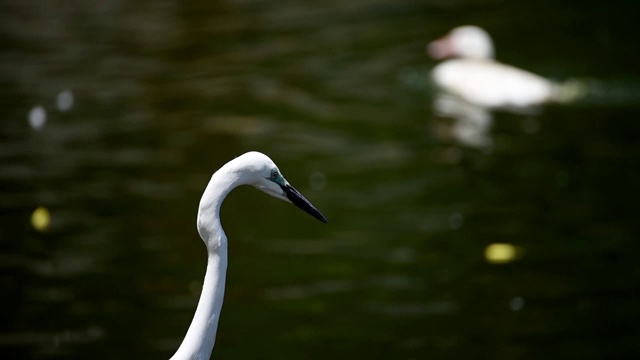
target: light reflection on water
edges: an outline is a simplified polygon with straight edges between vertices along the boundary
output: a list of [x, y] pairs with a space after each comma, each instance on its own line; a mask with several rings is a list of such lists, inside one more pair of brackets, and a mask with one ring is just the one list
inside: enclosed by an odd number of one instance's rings
[[[125, 353], [144, 358], [170, 356], [184, 335], [194, 311], [205, 265], [204, 248], [194, 228], [197, 202], [212, 172], [231, 158], [254, 148], [270, 154], [290, 181], [330, 218], [327, 226], [315, 224], [297, 209], [246, 188], [232, 192], [221, 213], [231, 243], [228, 287], [214, 356], [222, 358], [467, 358], [482, 353], [491, 358], [578, 357], [588, 360], [637, 351], [638, 320], [633, 309], [637, 280], [634, 203], [638, 178], [637, 107], [626, 101], [598, 101], [566, 107], [550, 107], [533, 114], [494, 113], [490, 153], [436, 136], [431, 90], [420, 82], [418, 91], [402, 81], [406, 68], [424, 69], [432, 65], [423, 52], [424, 43], [457, 23], [460, 13], [498, 29], [503, 19], [434, 4], [346, 3], [323, 6], [304, 3], [186, 5], [168, 2], [137, 5], [90, 3], [75, 6], [15, 3], [2, 5], [0, 33], [13, 44], [2, 62], [4, 108], [0, 157], [2, 248], [0, 255], [4, 316], [0, 345], [6, 358], [119, 358]], [[542, 56], [522, 66], [574, 70], [580, 77], [586, 68], [605, 76], [609, 58], [575, 58]], [[510, 264], [492, 265], [485, 262], [484, 250], [492, 243], [510, 244], [526, 250]], [[47, 232], [35, 232], [29, 223], [39, 206], [51, 214]], [[630, 99], [639, 86], [634, 82], [622, 91], [603, 91], [616, 99]], [[574, 46], [577, 53], [590, 44], [564, 42], [561, 34], [551, 46]], [[500, 44], [508, 51], [523, 45], [502, 33]], [[623, 61], [610, 76], [635, 72]], [[556, 12], [575, 12], [557, 5]], [[533, 48], [538, 40], [528, 33]]]

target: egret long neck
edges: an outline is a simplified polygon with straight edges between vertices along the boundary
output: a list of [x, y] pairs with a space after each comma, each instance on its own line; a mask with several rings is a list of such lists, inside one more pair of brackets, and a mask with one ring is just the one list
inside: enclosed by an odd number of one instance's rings
[[214, 346], [217, 329], [222, 306], [225, 286], [225, 279], [227, 263], [226, 245], [221, 254], [209, 254], [207, 268], [200, 299], [192, 322], [182, 343], [176, 353], [171, 359], [176, 360], [199, 359], [206, 360], [210, 358]]
[[175, 360], [198, 359], [210, 359], [213, 348], [224, 296], [227, 264], [227, 239], [220, 222], [220, 207], [227, 194], [234, 188], [239, 185], [238, 180], [228, 166], [222, 166], [212, 177], [204, 193], [199, 206], [197, 225], [199, 233], [207, 247], [208, 253], [207, 268], [201, 294], [193, 320], [182, 343], [176, 353], [171, 359]]

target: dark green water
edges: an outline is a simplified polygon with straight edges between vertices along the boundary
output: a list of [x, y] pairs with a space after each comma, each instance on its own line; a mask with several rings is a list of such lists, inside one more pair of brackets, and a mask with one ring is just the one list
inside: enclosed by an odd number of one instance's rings
[[[440, 1], [402, 2], [377, 0], [348, 2], [256, 1], [239, 2], [117, 1], [7, 1], [0, 4], [0, 269], [0, 358], [5, 359], [161, 359], [170, 357], [182, 340], [195, 310], [205, 266], [205, 249], [195, 229], [196, 206], [213, 170], [249, 149], [265, 152], [277, 163], [287, 179], [328, 217], [326, 226], [293, 207], [247, 187], [234, 191], [224, 204], [222, 218], [231, 246], [226, 295], [213, 359], [634, 359], [640, 354], [640, 232], [637, 227], [640, 177], [640, 120], [637, 15], [640, 7], [631, 1], [579, 5], [550, 1]], [[498, 59], [555, 79], [589, 79], [601, 86], [594, 96], [574, 105], [550, 106], [529, 114], [493, 113], [492, 151], [464, 146], [443, 135], [451, 122], [434, 115], [431, 104], [435, 93], [419, 78], [435, 64], [423, 53], [425, 43], [457, 25], [469, 23], [485, 27], [495, 37]], [[509, 264], [489, 264], [484, 249], [493, 242], [517, 245], [521, 256]], [[51, 211], [51, 226], [42, 233], [31, 227], [31, 214], [41, 205]], [[30, 128], [27, 115], [37, 105], [46, 109], [46, 122], [40, 130]], [[67, 89], [73, 94], [73, 105], [67, 112], [56, 109], [56, 96]]]

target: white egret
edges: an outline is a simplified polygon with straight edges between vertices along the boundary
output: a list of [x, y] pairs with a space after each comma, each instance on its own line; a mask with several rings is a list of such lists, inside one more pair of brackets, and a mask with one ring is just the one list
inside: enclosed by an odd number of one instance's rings
[[208, 250], [208, 262], [201, 294], [195, 314], [181, 345], [171, 359], [179, 360], [194, 359], [209, 359], [213, 350], [224, 294], [227, 263], [227, 238], [222, 227], [219, 214], [222, 202], [230, 191], [241, 185], [251, 185], [272, 196], [292, 203], [322, 222], [327, 222], [326, 218], [307, 200], [294, 188], [286, 181], [273, 161], [264, 154], [257, 152], [248, 152], [228, 162], [214, 173], [200, 201], [197, 219], [197, 229]]

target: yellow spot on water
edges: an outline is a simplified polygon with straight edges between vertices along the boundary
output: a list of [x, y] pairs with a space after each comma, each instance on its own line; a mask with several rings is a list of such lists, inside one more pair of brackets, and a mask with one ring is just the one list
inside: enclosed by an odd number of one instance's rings
[[515, 246], [510, 244], [504, 243], [494, 243], [487, 246], [485, 250], [485, 258], [487, 262], [496, 264], [503, 263], [507, 263], [513, 261], [517, 257], [518, 252]]
[[40, 232], [47, 231], [50, 225], [51, 218], [50, 213], [45, 207], [38, 207], [33, 213], [31, 218], [31, 222], [34, 229]]

